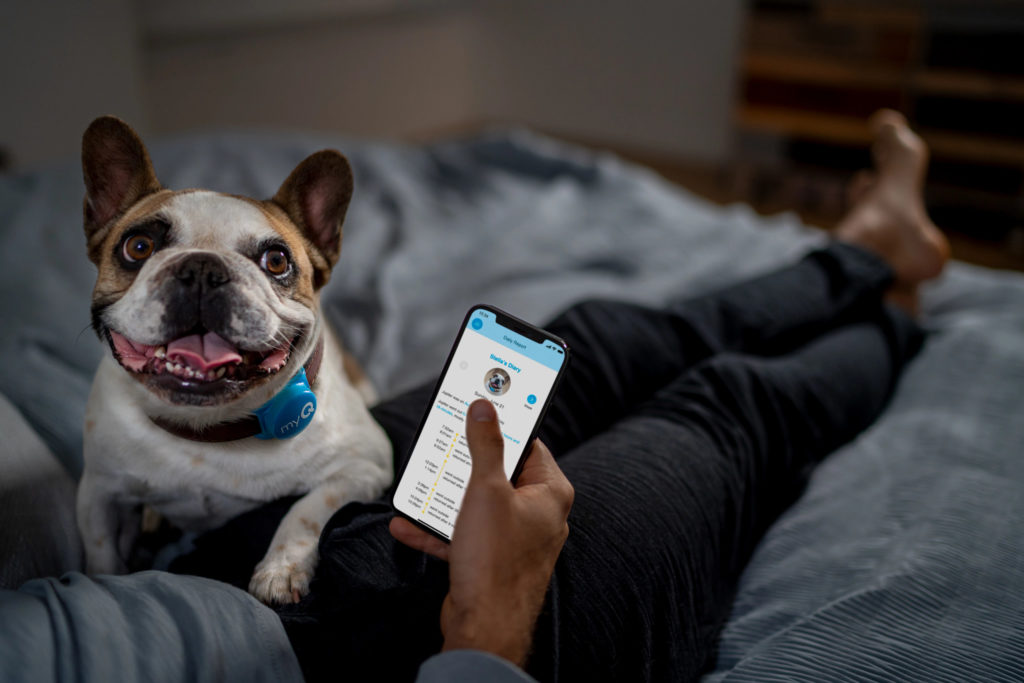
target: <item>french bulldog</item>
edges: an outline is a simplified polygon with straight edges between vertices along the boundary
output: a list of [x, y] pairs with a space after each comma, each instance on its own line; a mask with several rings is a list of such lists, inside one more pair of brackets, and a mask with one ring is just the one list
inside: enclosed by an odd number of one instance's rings
[[93, 329], [107, 348], [94, 379], [87, 406], [84, 433], [84, 471], [78, 488], [77, 515], [89, 573], [122, 573], [141, 528], [144, 505], [185, 531], [207, 531], [265, 502], [291, 495], [301, 495], [281, 522], [249, 585], [250, 593], [268, 604], [297, 601], [306, 593], [316, 564], [319, 535], [328, 518], [346, 502], [375, 499], [393, 478], [390, 442], [365, 405], [372, 391], [324, 320], [318, 297], [339, 257], [343, 222], [354, 184], [346, 157], [333, 150], [317, 152], [300, 163], [270, 200], [259, 200], [202, 190], [174, 191], [161, 187], [143, 142], [127, 124], [111, 116], [91, 123], [83, 136], [84, 224], [89, 259], [98, 267], [91, 308]]

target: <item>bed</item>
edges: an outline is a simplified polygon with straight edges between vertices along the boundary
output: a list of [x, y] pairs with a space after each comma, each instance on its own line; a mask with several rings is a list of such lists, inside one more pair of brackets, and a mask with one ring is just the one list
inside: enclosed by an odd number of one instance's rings
[[[956, 263], [924, 293], [923, 314], [931, 339], [907, 372], [888, 410], [873, 427], [820, 465], [801, 499], [774, 523], [746, 569], [708, 681], [930, 680], [1024, 681], [1024, 276]], [[346, 223], [342, 258], [324, 294], [325, 309], [384, 397], [415, 385], [436, 373], [464, 312], [472, 303], [489, 302], [538, 323], [577, 300], [599, 296], [656, 304], [686, 291], [695, 294], [785, 263], [824, 239], [789, 214], [765, 219], [742, 206], [722, 208], [704, 202], [644, 169], [521, 130], [498, 130], [467, 139], [413, 146], [295, 133], [232, 132], [191, 135], [149, 145], [158, 175], [170, 188], [199, 187], [269, 197], [298, 160], [324, 146], [344, 150], [356, 171], [356, 192]], [[6, 544], [53, 539], [36, 562], [5, 560], [0, 577], [8, 585], [49, 570], [76, 568], [78, 560], [67, 493], [81, 470], [81, 430], [85, 400], [102, 347], [87, 326], [93, 267], [85, 257], [81, 221], [82, 182], [77, 159], [0, 179], [0, 428], [0, 508]], [[223, 598], [205, 584], [175, 588], [197, 627], [153, 674], [169, 680], [246, 651], [247, 665], [231, 672], [241, 680], [253, 670], [285, 679], [295, 671], [280, 663], [287, 653], [270, 626], [259, 636], [194, 612]], [[0, 637], [0, 657], [12, 656], [11, 642]], [[258, 622], [263, 608], [247, 604]], [[154, 583], [176, 581], [156, 573]], [[0, 619], [0, 636], [12, 629]]]

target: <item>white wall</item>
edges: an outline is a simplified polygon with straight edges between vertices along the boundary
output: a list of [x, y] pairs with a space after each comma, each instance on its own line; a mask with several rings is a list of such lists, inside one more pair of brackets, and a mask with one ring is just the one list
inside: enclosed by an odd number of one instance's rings
[[7, 1], [0, 4], [0, 91], [3, 102], [0, 108], [0, 146], [8, 150], [17, 166], [29, 166], [55, 158], [64, 158], [78, 154], [82, 132], [91, 120], [99, 115], [114, 113], [133, 121], [142, 132], [148, 130], [138, 86], [140, 78], [137, 55], [137, 35], [133, 0], [38, 0], [26, 2]]
[[329, 18], [316, 23], [286, 24], [284, 28], [247, 30], [158, 40], [145, 52], [146, 96], [154, 129], [163, 132], [210, 126], [270, 126], [341, 131], [358, 135], [403, 137], [451, 126], [476, 118], [470, 68], [473, 57], [468, 51], [473, 20], [462, 12], [440, 11], [372, 17]]
[[562, 134], [672, 156], [722, 161], [730, 155], [731, 109], [743, 0], [392, 0], [259, 0], [241, 5], [230, 0], [38, 0], [34, 3], [5, 3], [0, 19], [0, 90], [8, 101], [0, 109], [0, 144], [12, 149], [19, 164], [76, 154], [82, 130], [95, 114], [116, 113], [145, 133], [167, 133], [200, 128], [248, 126], [327, 130], [372, 137], [421, 137], [488, 121], [523, 123]]
[[609, 1], [561, 0], [557, 2], [525, 1], [495, 4], [484, 13], [475, 62], [480, 106], [485, 118], [518, 121], [583, 138], [614, 143], [636, 150], [708, 160], [725, 160], [731, 147], [731, 116], [743, 6], [741, 0], [661, 0]]

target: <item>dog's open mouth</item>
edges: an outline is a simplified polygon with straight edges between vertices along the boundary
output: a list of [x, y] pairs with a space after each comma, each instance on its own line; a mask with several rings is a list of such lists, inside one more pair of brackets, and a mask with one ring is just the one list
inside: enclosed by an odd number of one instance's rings
[[225, 379], [237, 381], [243, 381], [272, 375], [285, 366], [291, 353], [292, 343], [287, 341], [280, 347], [264, 351], [252, 351], [242, 350], [216, 333], [209, 331], [187, 335], [160, 345], [149, 345], [133, 341], [113, 330], [109, 330], [110, 339], [117, 359], [123, 367], [136, 374], [173, 377], [190, 384], [203, 385]]

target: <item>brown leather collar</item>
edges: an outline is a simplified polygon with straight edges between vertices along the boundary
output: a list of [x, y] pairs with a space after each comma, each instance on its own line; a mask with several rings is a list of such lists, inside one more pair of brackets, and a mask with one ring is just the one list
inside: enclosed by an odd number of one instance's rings
[[[256, 416], [252, 415], [237, 421], [226, 422], [208, 426], [198, 430], [187, 427], [159, 417], [150, 417], [152, 422], [166, 431], [176, 436], [198, 442], [224, 442], [233, 441], [255, 436], [262, 431], [259, 420]], [[308, 383], [311, 387], [314, 385], [323, 356], [324, 342], [322, 333], [311, 356], [304, 366]]]

